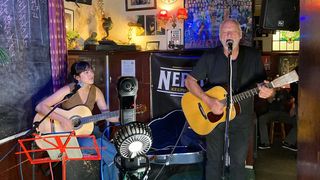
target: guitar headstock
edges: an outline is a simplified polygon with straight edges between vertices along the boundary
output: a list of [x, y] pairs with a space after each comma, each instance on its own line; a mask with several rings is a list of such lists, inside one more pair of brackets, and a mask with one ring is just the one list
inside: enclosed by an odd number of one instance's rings
[[292, 71], [282, 76], [275, 79], [271, 82], [272, 86], [272, 87], [276, 88], [277, 87], [281, 87], [288, 84], [295, 82], [299, 80], [299, 77], [295, 70]]

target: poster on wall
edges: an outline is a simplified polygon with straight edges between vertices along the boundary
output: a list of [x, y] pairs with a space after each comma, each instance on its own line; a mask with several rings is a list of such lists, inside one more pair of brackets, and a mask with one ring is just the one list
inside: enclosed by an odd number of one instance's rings
[[187, 74], [191, 72], [192, 68], [196, 63], [200, 56], [201, 55], [191, 56], [180, 56], [169, 54], [159, 53], [155, 53], [151, 55], [152, 89], [152, 103], [153, 117], [158, 117], [166, 114], [173, 110], [177, 109], [181, 109], [181, 98], [187, 90], [184, 84], [185, 79], [187, 76]]
[[252, 20], [252, 0], [203, 0], [199, 1], [189, 0], [185, 0], [185, 6], [188, 11], [188, 18], [183, 25], [185, 30], [184, 35], [185, 48], [189, 49], [200, 48], [213, 48], [220, 45], [219, 38], [219, 26], [224, 19], [230, 18], [238, 20], [241, 26], [243, 36], [241, 41], [241, 45], [252, 46], [253, 27]]

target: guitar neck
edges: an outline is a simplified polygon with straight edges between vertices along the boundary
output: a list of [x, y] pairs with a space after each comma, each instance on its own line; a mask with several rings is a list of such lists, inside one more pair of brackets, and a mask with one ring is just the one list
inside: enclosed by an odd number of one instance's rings
[[[258, 87], [251, 89], [247, 91], [243, 92], [233, 96], [232, 98], [233, 102], [237, 103], [238, 102], [242, 101], [243, 100], [251, 97], [258, 94], [259, 92], [259, 91]], [[272, 83], [268, 83], [266, 84], [263, 85], [269, 88], [273, 88], [273, 87]]]
[[87, 124], [85, 123], [95, 122], [105, 119], [113, 118], [114, 117], [118, 117], [119, 115], [119, 111], [113, 111], [111, 112], [106, 112], [99, 114], [91, 116], [80, 118], [81, 124]]

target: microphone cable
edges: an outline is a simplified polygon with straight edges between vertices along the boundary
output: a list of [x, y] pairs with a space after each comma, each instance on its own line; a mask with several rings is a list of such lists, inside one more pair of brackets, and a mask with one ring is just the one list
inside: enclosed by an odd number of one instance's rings
[[[159, 177], [163, 170], [165, 166], [169, 164], [170, 159], [171, 159], [176, 148], [184, 132], [186, 127], [187, 127], [187, 121], [185, 121], [185, 122], [182, 129], [176, 142], [167, 159], [166, 160], [166, 161], [162, 166], [160, 170], [156, 176], [154, 180], [157, 180], [158, 176]], [[181, 110], [177, 110], [173, 111], [166, 115], [164, 118], [172, 113], [176, 111], [180, 111]]]

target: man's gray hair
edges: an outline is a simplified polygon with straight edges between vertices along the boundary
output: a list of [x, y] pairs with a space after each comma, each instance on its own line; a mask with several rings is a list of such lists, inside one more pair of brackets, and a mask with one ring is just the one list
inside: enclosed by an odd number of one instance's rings
[[219, 29], [219, 33], [220, 35], [222, 25], [223, 25], [228, 22], [231, 22], [237, 25], [238, 27], [239, 32], [242, 32], [241, 26], [239, 22], [237, 20], [230, 18], [228, 19], [226, 19], [220, 24]]

